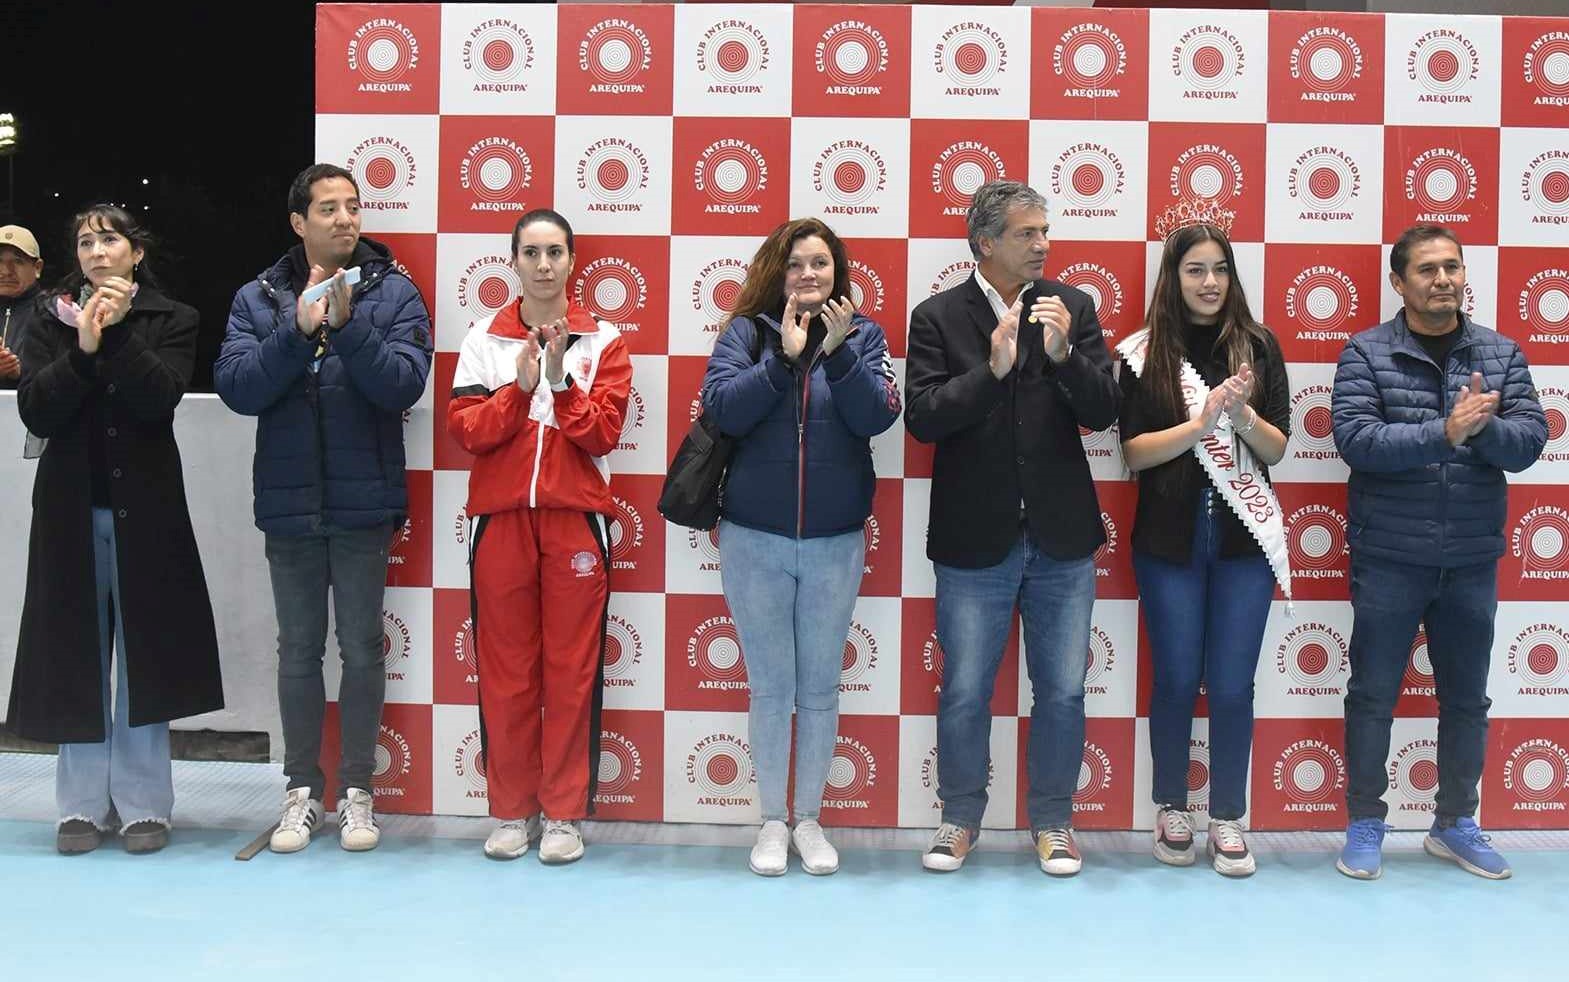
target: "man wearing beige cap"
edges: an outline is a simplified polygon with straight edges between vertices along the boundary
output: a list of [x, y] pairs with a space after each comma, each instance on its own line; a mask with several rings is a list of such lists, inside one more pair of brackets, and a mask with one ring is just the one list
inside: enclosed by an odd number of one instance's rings
[[37, 282], [43, 267], [37, 240], [28, 229], [16, 225], [0, 226], [0, 388], [16, 389], [21, 372], [19, 354], [25, 334], [36, 318]]

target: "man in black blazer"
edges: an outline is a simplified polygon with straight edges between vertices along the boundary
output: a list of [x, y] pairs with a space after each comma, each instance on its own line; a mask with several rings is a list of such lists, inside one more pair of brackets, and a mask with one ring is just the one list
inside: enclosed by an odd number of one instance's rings
[[1041, 868], [1052, 875], [1074, 875], [1083, 864], [1071, 832], [1073, 795], [1081, 766], [1084, 732], [1084, 684], [1095, 583], [1094, 552], [1104, 541], [1103, 522], [1078, 428], [1105, 429], [1116, 421], [1120, 394], [1092, 301], [1077, 289], [1041, 277], [1049, 248], [1046, 200], [1020, 182], [996, 181], [977, 190], [968, 213], [968, 238], [978, 266], [966, 281], [922, 302], [913, 311], [908, 335], [906, 425], [915, 440], [936, 444], [926, 551], [936, 572], [937, 634], [946, 655], [937, 722], [939, 787], [944, 819], [922, 859], [927, 870], [957, 870], [976, 841], [988, 797], [990, 700], [1016, 606], [1023, 614], [1026, 659], [1034, 696], [1027, 757], [1029, 819]]

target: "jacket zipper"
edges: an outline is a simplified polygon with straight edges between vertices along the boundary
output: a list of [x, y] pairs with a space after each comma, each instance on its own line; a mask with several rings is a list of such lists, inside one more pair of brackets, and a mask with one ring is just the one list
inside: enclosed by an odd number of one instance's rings
[[0, 344], [8, 348], [10, 340], [9, 329], [9, 325], [11, 318], [12, 308], [8, 307], [6, 311], [4, 327], [0, 329]]
[[[543, 443], [546, 427], [542, 420], [535, 420], [537, 434], [536, 447], [529, 491], [529, 505], [531, 509], [537, 508], [537, 489], [543, 449]], [[543, 366], [541, 361], [540, 381], [535, 385], [544, 383]], [[530, 391], [528, 395], [531, 410], [534, 392]]]
[[822, 353], [820, 346], [804, 369], [801, 378], [802, 394], [799, 406], [800, 411], [797, 422], [798, 438], [798, 458], [797, 462], [798, 478], [797, 494], [798, 502], [796, 539], [802, 538], [804, 533], [804, 503], [806, 487], [804, 428], [808, 413], [810, 392], [810, 375]]

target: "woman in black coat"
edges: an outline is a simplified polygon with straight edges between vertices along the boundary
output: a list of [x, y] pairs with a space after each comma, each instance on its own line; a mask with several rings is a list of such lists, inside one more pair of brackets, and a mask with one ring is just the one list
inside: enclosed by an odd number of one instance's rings
[[[223, 707], [214, 620], [185, 497], [180, 457], [173, 433], [173, 414], [192, 373], [199, 314], [159, 293], [144, 264], [150, 239], [135, 218], [121, 208], [100, 204], [75, 217], [71, 226], [80, 269], [41, 301], [40, 317], [25, 343], [17, 404], [28, 431], [48, 439], [35, 479], [25, 598], [8, 717], [11, 728], [21, 737], [60, 743], [56, 793], [61, 817], [56, 844], [63, 854], [91, 851], [104, 833], [120, 829], [128, 852], [154, 852], [167, 843], [173, 796], [168, 721]], [[110, 664], [117, 675], [111, 713]]]

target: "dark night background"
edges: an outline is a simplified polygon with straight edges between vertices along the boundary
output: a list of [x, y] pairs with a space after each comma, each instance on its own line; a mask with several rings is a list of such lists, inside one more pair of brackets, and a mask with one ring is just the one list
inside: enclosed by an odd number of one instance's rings
[[0, 224], [16, 222], [36, 233], [45, 262], [43, 283], [57, 282], [76, 261], [66, 225], [79, 208], [98, 201], [122, 202], [144, 219], [159, 241], [152, 266], [169, 294], [198, 308], [202, 316], [201, 352], [191, 390], [211, 390], [211, 371], [233, 294], [297, 240], [288, 225], [286, 199], [291, 176], [313, 161], [314, 4], [289, 0], [258, 5], [0, 1], [0, 110], [18, 116], [20, 147], [11, 159], [0, 158], [0, 198], [5, 198], [7, 165], [14, 168], [14, 203], [0, 202]]

